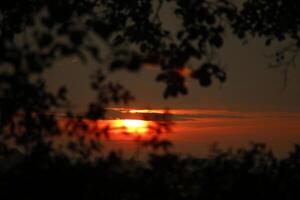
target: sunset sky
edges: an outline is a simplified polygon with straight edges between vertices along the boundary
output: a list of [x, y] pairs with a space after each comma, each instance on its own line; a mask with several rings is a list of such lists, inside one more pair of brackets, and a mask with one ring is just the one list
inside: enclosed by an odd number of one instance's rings
[[[207, 145], [216, 141], [227, 145], [245, 144], [251, 141], [267, 142], [272, 145], [278, 150], [282, 149], [286, 150], [292, 143], [300, 139], [298, 135], [300, 128], [298, 124], [300, 120], [299, 114], [300, 110], [300, 67], [289, 67], [287, 86], [284, 82], [283, 68], [271, 68], [270, 64], [275, 60], [270, 56], [281, 46], [276, 44], [269, 47], [265, 47], [264, 41], [257, 39], [249, 39], [246, 43], [236, 38], [230, 32], [226, 34], [224, 47], [220, 51], [218, 57], [227, 74], [228, 78], [224, 84], [215, 81], [211, 87], [203, 88], [195, 81], [188, 81], [189, 95], [170, 99], [163, 99], [164, 85], [154, 81], [160, 70], [153, 68], [147, 68], [137, 73], [131, 73], [124, 70], [110, 74], [109, 79], [118, 81], [130, 90], [137, 99], [129, 105], [114, 105], [110, 107], [122, 107], [136, 109], [179, 109], [184, 110], [183, 115], [188, 116], [191, 110], [201, 115], [192, 119], [178, 120], [176, 130], [173, 139], [182, 141], [176, 145], [187, 152], [200, 152], [196, 149], [203, 149], [203, 144]], [[52, 91], [62, 85], [66, 85], [69, 89], [69, 96], [73, 103], [75, 112], [81, 113], [86, 109], [86, 105], [95, 97], [89, 86], [89, 77], [99, 64], [91, 61], [87, 64], [82, 64], [79, 60], [68, 58], [58, 62], [54, 68], [46, 72], [45, 76], [49, 82], [49, 87]], [[166, 24], [171, 29], [176, 29], [176, 23], [167, 9], [162, 14]], [[198, 63], [189, 63], [194, 66]], [[203, 111], [209, 112], [203, 115]], [[170, 21], [175, 23], [166, 23]]]
[[[191, 155], [202, 156], [207, 154], [210, 146], [216, 142], [222, 148], [237, 148], [246, 147], [252, 143], [258, 142], [267, 144], [279, 156], [285, 156], [300, 139], [299, 129], [300, 131], [300, 113], [296, 112], [236, 112], [224, 110], [183, 109], [175, 109], [169, 111], [174, 114], [172, 116], [174, 124], [171, 132], [166, 134], [165, 137], [174, 143], [173, 151], [182, 153], [186, 155]], [[147, 127], [151, 121], [139, 122], [135, 123], [133, 119], [131, 124], [125, 123], [125, 130], [130, 132], [130, 136], [122, 135], [118, 130], [116, 134], [112, 134], [111, 140], [107, 142], [109, 148], [119, 148], [130, 154], [134, 153], [136, 149], [134, 138], [138, 136], [146, 137]], [[147, 110], [141, 110], [136, 114], [130, 114], [130, 109], [114, 109], [114, 116], [119, 115], [115, 112], [122, 112], [119, 116], [136, 119], [141, 119], [140, 113], [147, 113]], [[114, 126], [119, 127], [123, 125], [122, 120], [115, 120]], [[158, 110], [155, 110], [151, 113], [162, 113]]]

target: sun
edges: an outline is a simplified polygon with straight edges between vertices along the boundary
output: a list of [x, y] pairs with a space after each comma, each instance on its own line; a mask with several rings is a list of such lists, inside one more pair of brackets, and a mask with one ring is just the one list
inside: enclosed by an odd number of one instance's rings
[[124, 125], [129, 128], [137, 128], [144, 127], [146, 124], [147, 123], [143, 120], [132, 120], [128, 119], [126, 120], [122, 120]]
[[128, 133], [133, 134], [143, 135], [148, 132], [149, 126], [149, 122], [144, 120], [128, 119], [118, 119], [120, 120], [115, 120], [113, 123], [113, 127], [118, 129], [119, 130], [124, 131]]
[[125, 119], [127, 120], [122, 120], [122, 122], [128, 133], [140, 133], [138, 134], [146, 133], [148, 130], [148, 125], [147, 121], [143, 120], [139, 120]]

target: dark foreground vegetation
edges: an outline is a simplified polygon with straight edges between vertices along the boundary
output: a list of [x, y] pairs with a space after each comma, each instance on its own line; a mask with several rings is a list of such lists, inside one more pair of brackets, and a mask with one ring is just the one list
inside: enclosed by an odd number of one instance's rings
[[166, 200], [187, 199], [191, 200], [196, 199], [281, 199], [300, 199], [300, 147], [296, 146], [287, 157], [280, 159], [276, 158], [263, 144], [255, 144], [250, 147], [242, 150], [232, 151], [224, 151], [214, 148], [208, 156], [204, 158], [182, 157], [176, 154], [167, 153], [163, 154], [150, 154], [147, 160], [141, 161], [134, 159], [126, 159], [117, 153], [112, 153], [93, 162], [73, 161], [64, 156], [50, 156], [44, 151], [33, 152], [26, 156], [19, 156], [19, 161], [15, 163], [8, 169], [0, 174], [0, 199], [7, 199], [114, 199], [118, 200], [123, 199], [133, 200], [138, 199], [148, 200], [161, 199]]

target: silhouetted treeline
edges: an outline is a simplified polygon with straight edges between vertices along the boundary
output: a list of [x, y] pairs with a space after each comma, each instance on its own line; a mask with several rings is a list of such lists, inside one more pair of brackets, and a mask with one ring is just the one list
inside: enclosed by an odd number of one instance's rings
[[285, 158], [278, 159], [263, 144], [255, 144], [248, 148], [235, 151], [230, 150], [224, 151], [214, 148], [208, 156], [204, 158], [185, 157], [169, 153], [160, 155], [156, 154], [150, 154], [148, 159], [144, 161], [123, 158], [120, 154], [113, 152], [96, 160], [92, 163], [71, 160], [64, 156], [52, 156], [33, 151], [31, 155], [25, 155], [9, 169], [0, 175], [0, 199], [7, 199], [106, 199], [113, 200], [126, 199], [131, 200], [146, 199], [178, 200], [185, 199], [216, 199], [220, 200], [231, 199], [273, 199], [283, 200], [287, 199], [294, 200], [300, 198], [300, 147], [296, 146]]

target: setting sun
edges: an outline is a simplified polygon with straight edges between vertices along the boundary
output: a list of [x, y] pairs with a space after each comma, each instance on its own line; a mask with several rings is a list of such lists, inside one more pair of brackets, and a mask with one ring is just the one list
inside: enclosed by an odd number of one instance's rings
[[147, 123], [143, 120], [122, 120], [124, 125], [129, 128], [140, 128], [145, 126], [146, 124]]
[[137, 134], [143, 134], [148, 132], [149, 124], [150, 123], [144, 120], [128, 119], [118, 119], [120, 120], [115, 120], [113, 123], [113, 127], [115, 128], [122, 129], [122, 131], [124, 131], [128, 133]]

